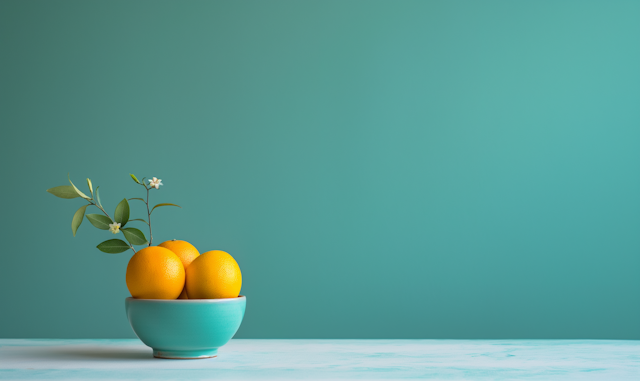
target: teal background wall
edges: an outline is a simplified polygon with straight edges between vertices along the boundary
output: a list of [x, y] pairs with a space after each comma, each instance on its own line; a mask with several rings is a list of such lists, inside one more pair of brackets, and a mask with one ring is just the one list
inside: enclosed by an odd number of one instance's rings
[[201, 250], [223, 249], [235, 256], [243, 272], [248, 311], [237, 338], [640, 338], [640, 1], [237, 1], [109, 1], [1, 1], [0, 6], [0, 78], [1, 172], [0, 337], [134, 337], [124, 314], [125, 270], [130, 254], [107, 255], [94, 246], [110, 236], [85, 222], [74, 239], [69, 225], [81, 201], [56, 199], [44, 189], [65, 184], [68, 171], [78, 185], [88, 176], [100, 187], [103, 203], [112, 211], [120, 198], [141, 196], [128, 174], [160, 177], [166, 186], [152, 193], [152, 202], [176, 202], [184, 207], [159, 209], [154, 220], [157, 243], [173, 238], [189, 240]]

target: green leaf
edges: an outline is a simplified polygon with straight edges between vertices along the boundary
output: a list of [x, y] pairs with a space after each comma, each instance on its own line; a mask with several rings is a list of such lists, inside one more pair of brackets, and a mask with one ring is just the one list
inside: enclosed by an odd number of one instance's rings
[[101, 251], [107, 253], [114, 254], [121, 253], [130, 249], [130, 246], [125, 242], [119, 239], [111, 239], [101, 243], [96, 247]]
[[93, 189], [91, 180], [88, 177], [87, 179], [87, 183], [91, 193], [93, 196]]
[[130, 175], [131, 177], [136, 183], [140, 184], [140, 181], [137, 179], [135, 175], [131, 174]]
[[80, 197], [73, 187], [71, 186], [59, 186], [53, 188], [47, 189], [47, 193], [48, 192], [60, 198], [69, 199]]
[[148, 243], [147, 239], [145, 237], [143, 232], [138, 229], [134, 228], [124, 228], [126, 229], [121, 229], [121, 230], [125, 236], [126, 240], [133, 245], [142, 245]]
[[71, 184], [73, 188], [77, 193], [79, 196], [87, 200], [90, 200], [90, 198], [82, 192], [74, 185], [70, 179], [69, 174], [68, 175], [69, 181]]
[[108, 217], [98, 214], [89, 214], [85, 216], [93, 226], [100, 229], [105, 230], [109, 230], [109, 224], [113, 223], [112, 222]]
[[175, 204], [169, 203], [161, 203], [156, 205], [152, 208], [151, 213], [155, 208], [159, 207], [166, 206], [175, 206], [181, 208], [180, 206]]
[[129, 219], [130, 209], [129, 204], [126, 198], [125, 198], [118, 204], [115, 210], [114, 217], [115, 222], [117, 222], [121, 224], [121, 228], [125, 226]]
[[145, 202], [145, 200], [141, 198], [130, 198], [127, 200], [139, 200]]
[[98, 186], [95, 191], [95, 195], [97, 202], [100, 206], [102, 206], [101, 201], [99, 195], [99, 186]]
[[140, 221], [145, 223], [148, 224], [148, 222], [146, 220], [142, 219], [133, 219], [129, 220], [129, 222], [136, 221]]
[[85, 205], [81, 207], [75, 212], [75, 213], [73, 217], [71, 226], [73, 234], [74, 238], [75, 237], [77, 230], [81, 224], [84, 218], [85, 211], [86, 209], [89, 205]]

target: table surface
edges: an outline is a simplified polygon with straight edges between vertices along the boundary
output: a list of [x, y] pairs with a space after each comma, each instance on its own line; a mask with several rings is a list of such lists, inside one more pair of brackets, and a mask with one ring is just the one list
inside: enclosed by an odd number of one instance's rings
[[197, 360], [169, 360], [153, 358], [150, 349], [137, 340], [68, 340], [0, 339], [0, 380], [50, 380], [54, 379], [113, 380], [131, 379], [142, 380], [188, 379], [193, 380], [206, 379], [225, 380], [323, 379], [330, 380], [368, 379], [497, 380], [640, 380], [640, 341], [604, 340], [245, 340], [233, 340], [221, 349], [217, 358]]

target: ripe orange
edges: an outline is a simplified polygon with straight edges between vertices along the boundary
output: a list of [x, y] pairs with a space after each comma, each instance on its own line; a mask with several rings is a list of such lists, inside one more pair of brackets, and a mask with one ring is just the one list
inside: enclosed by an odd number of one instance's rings
[[165, 241], [157, 246], [163, 247], [168, 249], [172, 251], [179, 257], [183, 264], [186, 269], [193, 260], [200, 255], [199, 251], [191, 244], [185, 241], [172, 239], [174, 240]]
[[238, 297], [241, 289], [242, 281], [242, 277], [239, 266], [233, 257], [224, 251], [214, 250], [205, 253], [196, 258], [187, 269], [186, 288], [189, 299], [209, 299], [232, 298]]
[[[180, 259], [185, 269], [186, 270], [193, 260], [195, 260], [200, 254], [198, 250], [191, 244], [185, 241], [179, 240], [172, 240], [166, 241], [157, 246], [166, 248], [174, 252]], [[188, 299], [186, 291], [186, 287], [184, 287], [178, 299]]]
[[153, 246], [142, 249], [133, 255], [128, 264], [126, 274], [126, 283], [132, 297], [146, 299], [176, 299], [181, 293], [185, 283], [185, 271], [180, 258], [170, 250], [162, 247]]

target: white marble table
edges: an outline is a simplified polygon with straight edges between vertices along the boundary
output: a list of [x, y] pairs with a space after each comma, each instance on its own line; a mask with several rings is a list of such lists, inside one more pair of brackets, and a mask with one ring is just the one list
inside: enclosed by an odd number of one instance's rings
[[151, 350], [137, 340], [46, 340], [0, 339], [0, 380], [122, 380], [126, 379], [145, 380], [181, 379], [186, 380], [296, 380], [300, 379], [325, 380], [377, 379], [487, 380], [640, 380], [640, 341], [586, 340], [233, 340], [220, 350], [218, 358], [201, 360], [168, 360], [152, 358]]

